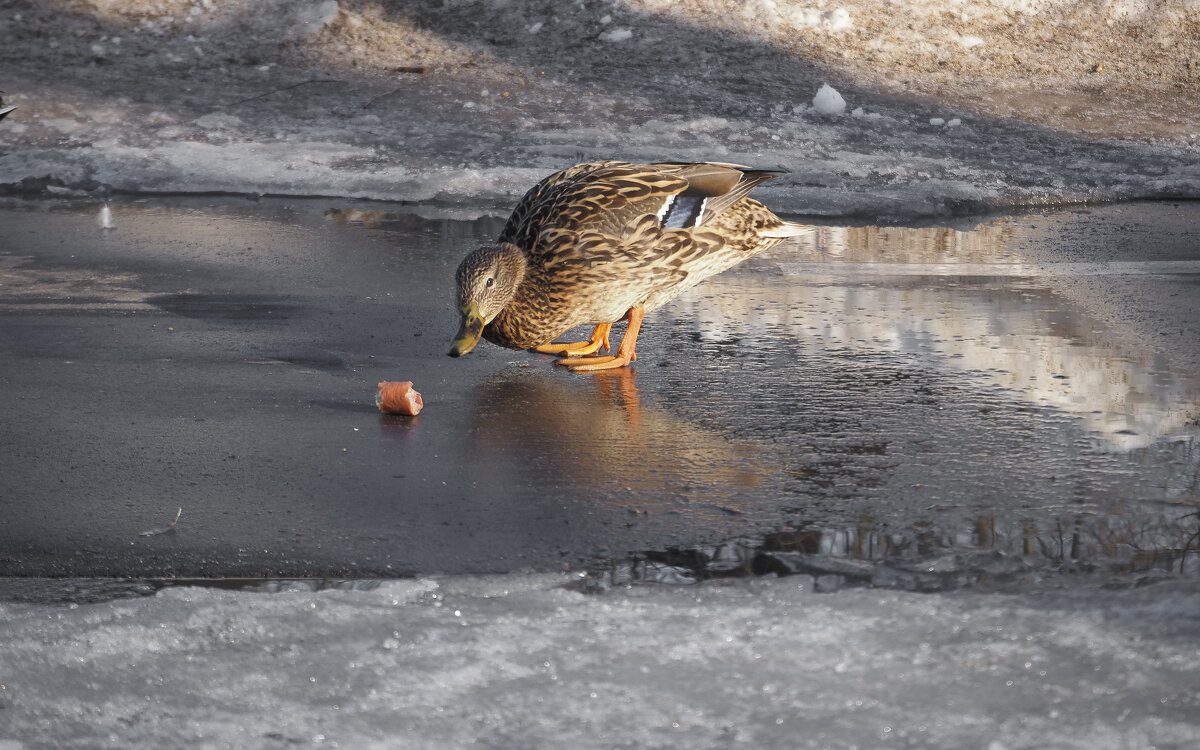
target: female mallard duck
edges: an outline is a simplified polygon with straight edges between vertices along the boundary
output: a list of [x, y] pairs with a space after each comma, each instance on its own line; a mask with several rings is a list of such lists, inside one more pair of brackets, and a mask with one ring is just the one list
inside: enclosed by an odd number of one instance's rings
[[[522, 197], [496, 243], [471, 252], [461, 263], [456, 273], [457, 303], [463, 322], [449, 354], [456, 357], [470, 352], [481, 336], [504, 347], [535, 350], [567, 357], [558, 361], [578, 372], [624, 367], [636, 358], [635, 345], [644, 313], [658, 308], [700, 282], [780, 243], [783, 239], [808, 232], [813, 228], [783, 221], [747, 194], [759, 183], [777, 176], [777, 172], [718, 163], [674, 163], [632, 164], [602, 160], [578, 165], [543, 179]], [[615, 356], [586, 356], [608, 347], [611, 325], [622, 319], [629, 322]], [[556, 337], [581, 324], [596, 326], [588, 342], [550, 344]]]

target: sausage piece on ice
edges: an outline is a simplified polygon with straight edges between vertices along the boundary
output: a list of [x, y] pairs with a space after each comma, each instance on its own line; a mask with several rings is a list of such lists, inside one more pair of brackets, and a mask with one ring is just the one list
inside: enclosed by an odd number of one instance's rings
[[420, 393], [414, 389], [411, 381], [385, 381], [379, 383], [375, 401], [381, 412], [413, 416], [417, 415], [423, 407], [423, 400]]

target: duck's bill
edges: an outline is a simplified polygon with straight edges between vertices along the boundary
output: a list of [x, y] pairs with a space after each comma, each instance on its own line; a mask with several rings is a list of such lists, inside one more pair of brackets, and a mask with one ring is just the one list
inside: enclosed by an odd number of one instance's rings
[[485, 322], [479, 311], [477, 303], [473, 302], [461, 309], [462, 319], [461, 325], [449, 352], [450, 357], [458, 357], [467, 354], [476, 346], [480, 339]]

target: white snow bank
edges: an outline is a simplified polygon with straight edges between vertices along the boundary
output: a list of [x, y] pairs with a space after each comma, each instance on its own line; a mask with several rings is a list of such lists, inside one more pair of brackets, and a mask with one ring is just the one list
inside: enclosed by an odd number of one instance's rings
[[1195, 645], [1200, 634], [1200, 593], [1194, 585], [1166, 584], [1137, 590], [1008, 596], [963, 593], [944, 596], [866, 590], [814, 595], [805, 576], [681, 588], [639, 587], [589, 596], [564, 589], [562, 576], [518, 576], [394, 581], [366, 590], [262, 594], [191, 588], [166, 589], [154, 597], [80, 606], [0, 604], [1, 746], [11, 748], [107, 746], [127, 748], [320, 746], [349, 748], [548, 747], [597, 748], [804, 748], [835, 747], [1010, 748], [1185, 747], [1200, 743], [1194, 688], [1200, 681]]

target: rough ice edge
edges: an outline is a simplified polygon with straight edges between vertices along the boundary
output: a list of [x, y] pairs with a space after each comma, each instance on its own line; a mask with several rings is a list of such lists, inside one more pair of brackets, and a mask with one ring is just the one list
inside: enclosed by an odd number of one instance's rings
[[563, 588], [564, 576], [513, 575], [403, 580], [366, 590], [261, 594], [190, 588], [168, 589], [153, 597], [79, 606], [0, 604], [0, 663], [6, 664], [4, 744], [12, 748], [114, 743], [123, 747], [305, 745], [436, 748], [482, 743], [492, 746], [789, 747], [915, 745], [927, 748], [1186, 746], [1200, 741], [1200, 724], [1191, 698], [1200, 675], [1194, 651], [1200, 620], [1200, 588], [1183, 582], [1117, 592], [1078, 591], [1016, 596], [962, 594], [943, 596], [861, 590], [814, 596], [812, 580], [804, 576], [695, 587], [633, 587], [590, 597]]
[[[575, 161], [555, 155], [557, 148], [547, 148], [533, 166], [431, 163], [413, 167], [397, 164], [398, 159], [372, 148], [327, 141], [259, 142], [248, 140], [216, 144], [173, 140], [136, 146], [110, 142], [66, 153], [53, 148], [0, 151], [0, 173], [10, 175], [0, 192], [102, 197], [112, 192], [139, 194], [225, 193], [250, 195], [323, 196], [406, 202], [428, 201], [453, 206], [509, 206], [542, 176]], [[588, 158], [717, 160], [794, 169], [756, 192], [782, 214], [836, 217], [871, 216], [884, 219], [951, 216], [1014, 208], [1125, 200], [1200, 197], [1200, 164], [1171, 164], [1156, 175], [1126, 174], [1108, 184], [1073, 187], [1069, 181], [1049, 180], [1043, 184], [1015, 184], [968, 164], [956, 165], [953, 159], [923, 167], [906, 152], [871, 155], [851, 152], [807, 154], [795, 162], [785, 153], [746, 152], [717, 144], [681, 149], [671, 142], [660, 148], [650, 143], [630, 144], [622, 149], [596, 149]], [[870, 124], [884, 120], [872, 113], [856, 120]], [[942, 130], [963, 131], [967, 125]]]

